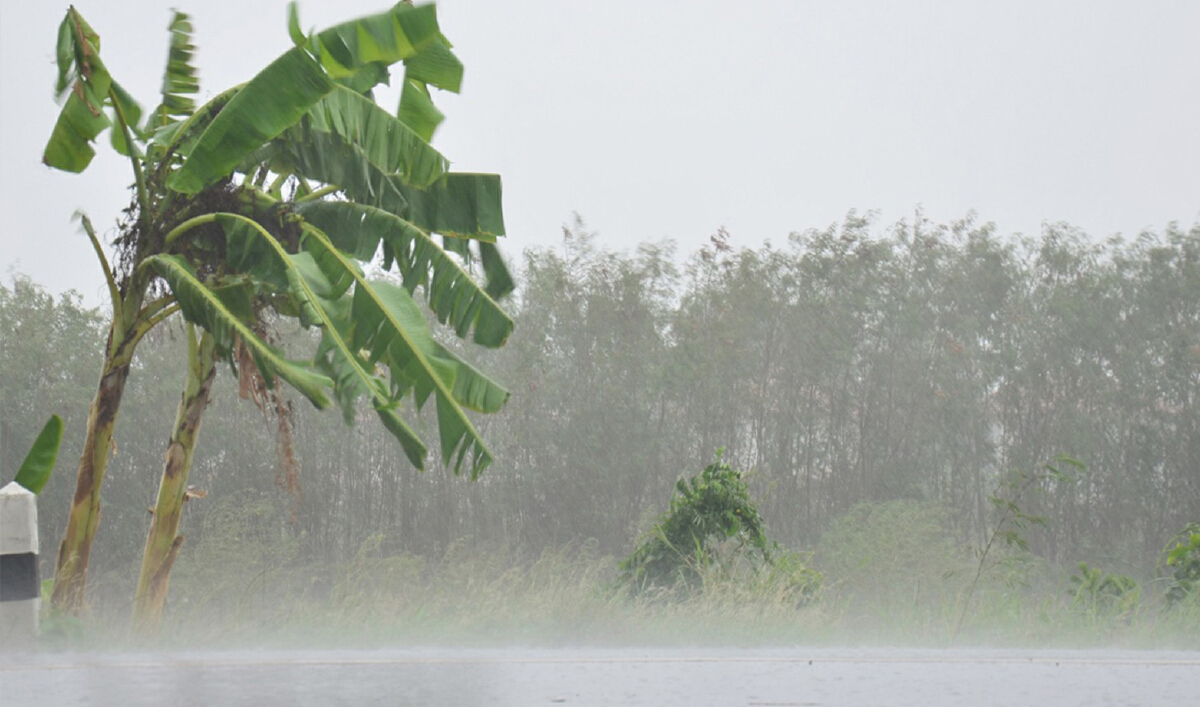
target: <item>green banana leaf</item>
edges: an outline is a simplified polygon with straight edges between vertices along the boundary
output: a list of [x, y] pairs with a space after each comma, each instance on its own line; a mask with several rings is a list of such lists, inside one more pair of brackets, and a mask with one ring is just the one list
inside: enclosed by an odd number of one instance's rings
[[54, 468], [61, 444], [63, 433], [63, 420], [57, 415], [52, 415], [43, 428], [20, 466], [14, 481], [34, 494], [39, 494], [47, 482]]
[[435, 182], [446, 173], [450, 162], [412, 129], [368, 98], [344, 86], [338, 86], [311, 108], [305, 122], [314, 131], [335, 134], [347, 143], [356, 145], [369, 163], [383, 173], [400, 176], [405, 183], [423, 188]]
[[399, 188], [408, 205], [408, 211], [402, 216], [425, 231], [461, 238], [469, 238], [484, 241], [492, 241], [505, 234], [503, 219], [501, 184], [500, 176], [495, 174], [454, 173], [446, 173], [442, 179], [423, 189], [405, 185]]
[[198, 279], [187, 262], [178, 256], [168, 255], [154, 255], [144, 261], [167, 281], [186, 320], [199, 326], [213, 335], [218, 347], [225, 352], [231, 350], [237, 337], [250, 352], [260, 372], [269, 385], [273, 385], [276, 377], [285, 380], [321, 410], [331, 404], [324, 392], [325, 388], [332, 385], [332, 381], [303, 364], [286, 359], [282, 353], [261, 339], [229, 309], [219, 296]]
[[289, 35], [293, 42], [297, 46], [305, 46], [309, 40], [303, 31], [300, 23], [297, 3], [293, 0], [287, 5], [288, 21], [288, 29]]
[[168, 27], [171, 37], [161, 91], [162, 102], [154, 111], [151, 124], [147, 125], [148, 130], [156, 129], [164, 126], [176, 119], [185, 119], [195, 113], [196, 107], [193, 96], [199, 92], [199, 82], [192, 62], [195, 49], [192, 39], [193, 28], [188, 14], [176, 10]]
[[454, 396], [455, 378], [459, 368], [454, 362], [442, 357], [422, 313], [407, 290], [386, 281], [367, 281], [351, 260], [338, 249], [322, 231], [308, 224], [303, 231], [302, 246], [311, 256], [330, 282], [339, 282], [346, 277], [353, 278], [354, 284], [348, 317], [354, 323], [349, 342], [352, 348], [369, 350], [372, 362], [382, 362], [388, 367], [395, 390], [394, 398], [399, 398], [411, 389], [419, 409], [432, 393], [436, 397], [439, 434], [443, 459], [456, 473], [460, 473], [469, 455], [471, 478], [476, 478], [492, 461], [492, 455]]
[[430, 95], [429, 85], [455, 92], [460, 90], [463, 70], [461, 62], [453, 54], [443, 36], [430, 43], [414, 56], [404, 60], [405, 71], [397, 117], [425, 140], [430, 141], [439, 124], [443, 121], [444, 115], [435, 106]]
[[60, 94], [70, 90], [43, 154], [44, 163], [54, 168], [79, 174], [88, 166], [96, 153], [90, 144], [112, 124], [105, 112], [112, 80], [99, 55], [99, 37], [83, 19], [75, 9], [71, 7], [59, 28], [56, 56], [58, 67], [56, 90]]
[[430, 307], [441, 323], [449, 323], [461, 339], [473, 328], [475, 343], [494, 348], [504, 345], [513, 328], [513, 321], [487, 292], [477, 284], [455, 259], [451, 257], [423, 230], [387, 211], [362, 204], [338, 201], [315, 201], [297, 204], [296, 212], [309, 224], [327, 235], [334, 247], [364, 262], [374, 258], [381, 241], [385, 244], [387, 266], [394, 260], [400, 272], [405, 289], [413, 294], [418, 286], [424, 286]]
[[109, 99], [114, 115], [114, 128], [110, 133], [112, 146], [121, 155], [128, 156], [132, 153], [141, 157], [141, 151], [137, 144], [129, 145], [124, 131], [119, 128], [120, 121], [128, 126], [131, 136], [140, 138], [141, 134], [138, 127], [140, 123], [142, 114], [142, 108], [123, 87], [114, 80], [110, 86]]
[[[414, 7], [399, 3], [391, 10], [336, 25], [318, 33], [312, 38], [313, 50], [330, 77], [337, 79], [351, 76], [362, 66], [372, 63], [392, 64], [411, 56], [427, 44], [440, 37], [435, 8], [431, 5]], [[297, 19], [295, 26], [300, 27]]]
[[323, 322], [321, 343], [316, 353], [317, 367], [334, 381], [334, 392], [348, 424], [353, 422], [359, 401], [363, 397], [370, 399], [375, 411], [385, 428], [396, 438], [409, 461], [419, 470], [424, 470], [427, 448], [414, 431], [401, 419], [396, 411], [398, 400], [391, 399], [386, 381], [372, 373], [374, 366], [347, 347], [346, 338], [350, 326], [348, 297], [333, 298], [322, 295], [333, 295], [332, 289], [308, 252], [290, 256], [291, 264], [301, 272], [309, 287], [308, 294], [320, 309]]
[[460, 92], [463, 73], [463, 64], [453, 53], [444, 39], [439, 37], [439, 41], [434, 41], [425, 46], [414, 56], [405, 60], [406, 80], [416, 81], [456, 93]]
[[508, 390], [462, 359], [443, 345], [437, 344], [435, 350], [438, 357], [452, 363], [456, 369], [454, 379], [453, 397], [462, 406], [481, 413], [493, 413], [499, 411], [511, 396]]
[[430, 142], [436, 129], [444, 119], [444, 115], [434, 104], [430, 96], [428, 88], [424, 83], [406, 78], [402, 86], [401, 95], [397, 116], [399, 120], [410, 128], [426, 142]]
[[[374, 367], [346, 343], [346, 332], [351, 328], [348, 316], [348, 298], [342, 297], [350, 281], [337, 287], [328, 280], [307, 253], [288, 254], [281, 244], [256, 222], [236, 214], [220, 214], [217, 219], [226, 234], [227, 261], [231, 266], [291, 297], [304, 326], [318, 326], [322, 331], [322, 341], [315, 358], [318, 367], [332, 382], [334, 394], [348, 422], [352, 421], [360, 397], [368, 397], [385, 427], [396, 437], [409, 460], [419, 469], [423, 469], [427, 448], [395, 411], [399, 401], [389, 396], [387, 382], [373, 373]], [[361, 276], [356, 262], [348, 266]]]
[[293, 174], [319, 183], [338, 186], [350, 199], [395, 213], [404, 213], [407, 209], [407, 202], [400, 191], [403, 182], [398, 176], [385, 173], [370, 163], [359, 147], [343, 140], [335, 134], [313, 130], [305, 121], [289, 130], [283, 138], [274, 142], [275, 154], [270, 164], [273, 172]]
[[489, 296], [498, 300], [503, 298], [515, 290], [515, 282], [510, 273], [502, 255], [495, 244], [486, 242], [480, 240], [479, 245], [481, 267], [485, 274], [487, 283], [485, 290]]
[[295, 47], [282, 55], [264, 69], [230, 99], [203, 132], [187, 160], [167, 181], [167, 186], [176, 191], [193, 194], [230, 173], [245, 157], [298, 122], [310, 108], [333, 90], [335, 85], [321, 68], [303, 48]]

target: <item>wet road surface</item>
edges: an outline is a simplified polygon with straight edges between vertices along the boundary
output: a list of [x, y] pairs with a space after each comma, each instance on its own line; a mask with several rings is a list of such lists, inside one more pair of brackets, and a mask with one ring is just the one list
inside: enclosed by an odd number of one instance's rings
[[170, 706], [247, 705], [445, 705], [546, 706], [639, 705], [854, 706], [1123, 705], [1180, 707], [1194, 703], [1200, 670], [1200, 652], [962, 650], [789, 648], [785, 649], [483, 649], [414, 648], [390, 650], [228, 651], [163, 653], [45, 653], [7, 658], [0, 667], [0, 703], [6, 707], [87, 705], [93, 707], [140, 705]]

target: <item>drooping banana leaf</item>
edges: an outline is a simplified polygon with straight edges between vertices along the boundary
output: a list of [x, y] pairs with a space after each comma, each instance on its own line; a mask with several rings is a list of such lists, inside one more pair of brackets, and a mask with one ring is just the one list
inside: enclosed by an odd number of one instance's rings
[[103, 111], [97, 108], [103, 104], [93, 90], [82, 84], [76, 84], [82, 87], [79, 92], [72, 92], [60, 114], [44, 152], [43, 161], [50, 167], [79, 174], [88, 166], [96, 153], [90, 145], [111, 123]]
[[486, 277], [486, 293], [497, 300], [504, 298], [515, 289], [515, 283], [499, 250], [495, 244], [481, 241], [478, 244], [480, 255], [480, 262]]
[[305, 120], [314, 131], [337, 134], [344, 141], [358, 146], [367, 160], [383, 173], [400, 176], [406, 183], [419, 187], [427, 187], [447, 172], [449, 161], [409, 127], [373, 101], [344, 86], [338, 86], [312, 108]]
[[425, 140], [431, 142], [433, 134], [445, 116], [434, 106], [428, 85], [455, 92], [460, 90], [463, 68], [461, 63], [453, 54], [443, 36], [425, 46], [414, 56], [404, 60], [405, 71], [397, 117]]
[[455, 259], [449, 256], [426, 232], [386, 211], [361, 204], [337, 201], [299, 203], [296, 211], [306, 222], [324, 233], [336, 248], [361, 260], [369, 260], [376, 254], [381, 240], [385, 245], [390, 261], [394, 259], [401, 274], [403, 286], [412, 294], [418, 286], [424, 286], [430, 307], [441, 323], [449, 323], [461, 339], [473, 328], [475, 342], [488, 347], [500, 347], [513, 330], [513, 321], [487, 292], [477, 284]]
[[427, 86], [423, 83], [406, 78], [402, 87], [401, 96], [397, 115], [398, 119], [410, 128], [426, 142], [430, 142], [437, 127], [444, 119], [444, 115], [434, 104], [430, 96]]
[[296, 123], [319, 101], [336, 86], [308, 53], [299, 47], [293, 47], [269, 65], [233, 96], [203, 132], [187, 160], [168, 180], [167, 187], [191, 195], [230, 173], [246, 156]]
[[354, 278], [349, 318], [355, 322], [349, 343], [353, 348], [369, 350], [372, 362], [382, 362], [388, 367], [397, 398], [411, 388], [419, 409], [431, 394], [435, 396], [442, 458], [455, 472], [460, 474], [469, 455], [471, 477], [476, 478], [492, 461], [492, 455], [454, 396], [455, 380], [459, 367], [452, 361], [442, 357], [422, 313], [407, 290], [385, 281], [367, 281], [347, 257], [332, 244], [323, 232], [310, 225], [305, 228], [302, 245], [330, 281], [338, 281], [347, 276]]
[[331, 298], [333, 291], [310, 255], [306, 253], [299, 253], [288, 257], [293, 267], [300, 271], [309, 289], [308, 294], [319, 307], [323, 319], [322, 340], [315, 357], [319, 368], [333, 379], [335, 396], [341, 406], [347, 424], [353, 422], [359, 399], [367, 396], [385, 428], [397, 439], [410, 462], [419, 470], [424, 470], [427, 448], [417, 435], [397, 414], [398, 401], [391, 398], [385, 381], [374, 374], [372, 365], [350, 350], [346, 343], [346, 335], [350, 328], [349, 311], [349, 297]]
[[147, 126], [148, 131], [162, 127], [175, 120], [185, 119], [195, 113], [196, 105], [192, 96], [199, 92], [199, 83], [192, 62], [195, 47], [192, 41], [193, 28], [188, 14], [175, 10], [168, 29], [171, 35], [167, 63], [164, 74], [161, 92], [163, 101], [154, 111], [151, 124]]
[[407, 209], [407, 202], [401, 192], [402, 181], [399, 176], [387, 174], [372, 164], [358, 146], [347, 142], [335, 134], [313, 130], [305, 120], [273, 143], [277, 147], [272, 165], [276, 172], [289, 173], [325, 184], [338, 186], [354, 201], [375, 206], [393, 213], [404, 213]]
[[226, 351], [231, 350], [236, 338], [240, 338], [244, 346], [249, 349], [260, 372], [269, 385], [273, 385], [276, 377], [285, 380], [321, 410], [330, 404], [323, 390], [332, 384], [331, 380], [305, 365], [288, 359], [279, 351], [261, 339], [227, 307], [220, 297], [198, 279], [187, 262], [178, 256], [168, 255], [154, 255], [144, 261], [168, 282], [185, 319], [201, 327], [212, 334], [219, 348]]
[[453, 393], [454, 399], [462, 406], [478, 412], [491, 413], [499, 411], [507, 401], [510, 395], [509, 391], [463, 360], [440, 343], [436, 346], [437, 356], [452, 363], [456, 368]]
[[40, 494], [47, 482], [54, 468], [61, 444], [63, 432], [63, 420], [57, 415], [52, 415], [38, 435], [18, 470], [14, 482], [35, 494]]
[[491, 241], [504, 234], [500, 176], [495, 174], [454, 173], [448, 173], [440, 180], [423, 189], [404, 185], [399, 189], [409, 205], [405, 218], [426, 231], [455, 237]]
[[[289, 255], [279, 242], [255, 222], [235, 214], [220, 214], [217, 219], [226, 234], [227, 261], [232, 268], [251, 275], [257, 280], [289, 295], [297, 309], [302, 323], [308, 326], [316, 325], [322, 330], [322, 342], [316, 357], [318, 368], [332, 379], [334, 393], [348, 422], [352, 420], [358, 400], [364, 396], [369, 398], [384, 426], [397, 438], [410, 461], [419, 469], [423, 468], [427, 448], [395, 411], [398, 401], [389, 396], [387, 382], [374, 374], [373, 367], [346, 343], [346, 332], [351, 328], [348, 319], [348, 298], [342, 297], [347, 285], [331, 283], [306, 253]], [[350, 265], [358, 273], [357, 264]]]

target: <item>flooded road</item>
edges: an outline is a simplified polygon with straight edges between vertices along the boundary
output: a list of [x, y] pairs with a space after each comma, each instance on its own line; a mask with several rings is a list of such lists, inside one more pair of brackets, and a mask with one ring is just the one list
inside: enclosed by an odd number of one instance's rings
[[0, 702], [6, 707], [163, 705], [401, 705], [619, 705], [876, 706], [1097, 705], [1178, 706], [1194, 703], [1200, 652], [1053, 650], [1049, 651], [787, 648], [783, 649], [430, 649], [307, 651], [246, 651], [90, 654], [50, 653], [8, 658], [0, 668]]

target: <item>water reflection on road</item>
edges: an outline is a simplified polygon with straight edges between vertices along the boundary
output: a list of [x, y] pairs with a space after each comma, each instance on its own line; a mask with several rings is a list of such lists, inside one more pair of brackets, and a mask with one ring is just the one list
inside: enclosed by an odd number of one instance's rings
[[410, 649], [361, 651], [230, 651], [157, 654], [141, 653], [99, 654], [46, 653], [9, 658], [0, 668], [0, 701], [5, 707], [44, 706], [205, 705], [756, 705], [763, 706], [946, 705], [1191, 705], [1200, 668], [1200, 652], [859, 649], [792, 648], [784, 649]]

